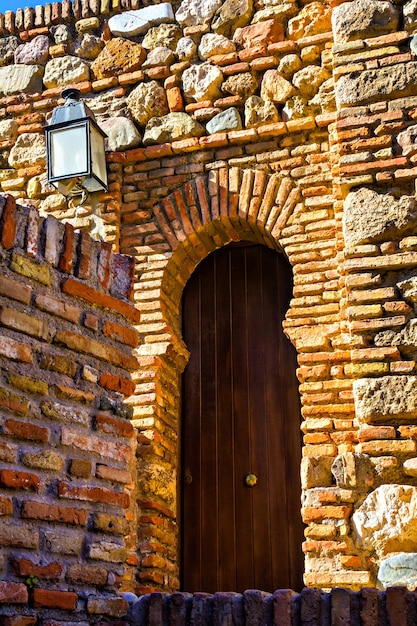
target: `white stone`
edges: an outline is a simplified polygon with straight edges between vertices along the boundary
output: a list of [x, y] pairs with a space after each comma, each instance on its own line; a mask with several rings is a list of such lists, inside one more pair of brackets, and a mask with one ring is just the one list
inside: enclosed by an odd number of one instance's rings
[[138, 35], [144, 32], [149, 28], [164, 22], [168, 22], [173, 21], [174, 16], [171, 4], [167, 2], [163, 3], [153, 4], [138, 10], [132, 10], [114, 16], [109, 19], [108, 24], [111, 32], [115, 35], [127, 38]]
[[183, 37], [178, 40], [176, 48], [176, 53], [180, 61], [191, 60], [195, 59], [197, 55], [197, 46], [195, 42], [189, 37]]
[[175, 56], [173, 52], [170, 48], [159, 46], [149, 51], [146, 60], [141, 67], [145, 69], [154, 67], [167, 66], [171, 65], [175, 60]]
[[183, 26], [191, 26], [209, 24], [215, 13], [219, 9], [223, 3], [222, 0], [183, 0], [179, 7], [179, 8], [175, 15], [176, 21]]
[[417, 550], [417, 488], [409, 485], [386, 484], [380, 486], [367, 496], [365, 500], [352, 516], [355, 543], [362, 549], [368, 550], [373, 549], [381, 560], [391, 553], [402, 552], [413, 552]]
[[392, 556], [382, 562], [378, 572], [378, 580], [384, 588], [395, 586], [407, 587], [410, 591], [414, 591], [417, 586], [417, 553], [412, 553], [403, 552]]
[[117, 117], [103, 121], [100, 125], [102, 129], [107, 135], [106, 144], [107, 149], [113, 151], [120, 151], [133, 148], [139, 145], [141, 141], [141, 137], [132, 120], [124, 117]]
[[182, 79], [184, 95], [196, 101], [213, 100], [221, 96], [220, 87], [223, 80], [223, 74], [219, 68], [208, 63], [204, 63], [199, 65], [193, 65], [183, 71]]
[[199, 56], [203, 61], [214, 55], [223, 54], [227, 54], [236, 50], [236, 45], [225, 36], [213, 33], [208, 33], [202, 36], [200, 44], [198, 47], [198, 52]]
[[89, 66], [79, 58], [69, 55], [67, 56], [59, 57], [52, 59], [46, 64], [44, 76], [43, 80], [44, 84], [48, 89], [67, 85], [73, 83], [81, 82], [89, 80], [90, 76]]
[[10, 66], [0, 67], [0, 95], [9, 95], [17, 93], [36, 93], [42, 91], [42, 78], [44, 70], [43, 66], [33, 65], [12, 65]]
[[42, 165], [46, 165], [46, 145], [44, 135], [39, 133], [24, 133], [17, 138], [17, 140], [10, 152], [9, 159], [9, 166], [16, 168], [26, 167], [33, 164]]

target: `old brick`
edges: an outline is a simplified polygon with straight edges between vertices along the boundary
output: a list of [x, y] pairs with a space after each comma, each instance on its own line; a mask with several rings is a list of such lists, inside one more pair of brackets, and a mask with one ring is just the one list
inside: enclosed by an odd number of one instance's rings
[[70, 464], [69, 473], [74, 476], [81, 478], [87, 478], [91, 477], [92, 465], [91, 461], [80, 459], [72, 459]]
[[96, 468], [96, 476], [103, 479], [114, 482], [123, 483], [132, 483], [132, 476], [131, 472], [106, 465], [102, 465], [98, 464]]
[[30, 423], [9, 419], [4, 422], [4, 433], [18, 438], [27, 440], [45, 442], [49, 441], [49, 435], [50, 437], [49, 429]]
[[32, 362], [32, 350], [29, 345], [25, 345], [11, 338], [4, 336], [0, 336], [0, 356], [4, 356], [13, 360], [20, 361], [28, 363]]
[[32, 501], [25, 501], [22, 506], [22, 510], [21, 514], [23, 518], [33, 519], [57, 522], [68, 524], [85, 526], [88, 518], [88, 511], [84, 509], [79, 509], [71, 507], [67, 507]]
[[94, 417], [94, 421], [96, 430], [106, 433], [111, 434], [117, 435], [123, 437], [132, 437], [136, 431], [130, 422], [123, 419], [118, 419], [101, 414]]
[[15, 300], [21, 302], [25, 304], [29, 304], [31, 299], [32, 289], [31, 287], [21, 282], [5, 276], [0, 276], [0, 295], [2, 295]]
[[106, 308], [111, 309], [125, 316], [132, 321], [138, 323], [140, 320], [140, 312], [132, 305], [91, 287], [73, 278], [67, 278], [62, 285], [62, 291], [67, 294], [78, 297], [90, 303]]
[[114, 617], [127, 617], [129, 606], [128, 601], [120, 597], [101, 598], [99, 597], [90, 597], [87, 602], [87, 612], [91, 615], [102, 614]]
[[19, 525], [14, 522], [0, 522], [0, 545], [5, 546], [11, 546], [17, 548], [37, 549], [39, 546], [39, 535], [38, 530], [28, 527]]
[[76, 583], [80, 583], [86, 585], [93, 585], [102, 586], [106, 584], [108, 574], [107, 570], [103, 567], [84, 564], [72, 564], [67, 569], [66, 578], [69, 582]]
[[3, 487], [13, 489], [29, 490], [38, 491], [40, 484], [40, 480], [38, 476], [32, 473], [3, 469], [0, 472], [0, 483]]
[[84, 537], [84, 533], [75, 532], [68, 529], [63, 530], [51, 527], [43, 532], [45, 549], [49, 552], [59, 554], [71, 555], [79, 557], [81, 553]]
[[9, 389], [0, 388], [0, 406], [13, 412], [25, 415], [28, 410], [29, 404], [27, 399], [8, 390]]
[[111, 533], [123, 535], [126, 533], [128, 525], [127, 520], [124, 518], [113, 515], [107, 513], [103, 513], [97, 512], [94, 516], [93, 520], [94, 528], [101, 531]]
[[25, 466], [34, 468], [45, 469], [55, 471], [62, 471], [64, 464], [64, 459], [59, 455], [51, 450], [45, 450], [41, 452], [27, 452], [22, 454], [21, 461]]
[[62, 444], [97, 454], [103, 457], [129, 461], [132, 457], [132, 450], [130, 446], [124, 443], [116, 441], [110, 441], [94, 434], [85, 434], [64, 426], [62, 429], [61, 442]]
[[36, 298], [35, 302], [37, 307], [42, 310], [77, 324], [80, 317], [80, 308], [74, 305], [51, 296], [47, 295], [43, 295], [39, 294]]
[[48, 339], [50, 332], [48, 324], [44, 321], [22, 312], [4, 307], [0, 309], [0, 323], [5, 326], [14, 330], [20, 332], [42, 339]]
[[20, 558], [21, 559], [16, 559], [12, 562], [12, 566], [17, 575], [27, 577], [32, 575], [38, 578], [59, 578], [61, 575], [63, 570], [63, 566], [61, 562], [52, 562], [45, 565], [37, 565], [28, 559]]
[[26, 391], [29, 393], [34, 394], [45, 395], [48, 391], [48, 387], [47, 383], [15, 373], [8, 374], [8, 382], [13, 386], [22, 391]]
[[100, 376], [99, 384], [103, 387], [110, 390], [120, 392], [125, 396], [129, 396], [133, 394], [135, 390], [135, 384], [132, 380], [108, 373], [109, 372], [105, 372]]
[[54, 342], [58, 344], [64, 344], [69, 348], [76, 351], [91, 355], [97, 358], [127, 369], [132, 370], [136, 369], [138, 365], [137, 359], [114, 348], [80, 334], [71, 331], [63, 330], [58, 330], [54, 338]]
[[4, 516], [9, 515], [13, 513], [13, 504], [11, 500], [5, 496], [0, 496], [0, 516]]
[[10, 267], [11, 270], [22, 275], [37, 281], [45, 285], [49, 286], [51, 283], [50, 269], [45, 265], [41, 265], [32, 260], [13, 251]]
[[25, 584], [12, 582], [0, 581], [0, 603], [5, 604], [26, 604], [28, 600], [28, 592]]
[[73, 360], [68, 358], [61, 355], [47, 354], [49, 353], [43, 353], [40, 357], [39, 364], [42, 369], [53, 371], [73, 378], [76, 372], [77, 368], [77, 363]]
[[44, 608], [55, 608], [67, 610], [73, 610], [75, 609], [78, 598], [76, 593], [64, 591], [58, 591], [36, 588], [33, 591], [34, 608], [46, 607]]
[[135, 329], [110, 320], [106, 320], [103, 327], [103, 334], [122, 343], [129, 345], [134, 348], [138, 346], [139, 340], [139, 333]]
[[128, 508], [130, 504], [130, 496], [126, 493], [116, 492], [109, 489], [98, 487], [80, 487], [61, 481], [58, 485], [58, 497], [65, 498], [105, 503], [123, 508]]

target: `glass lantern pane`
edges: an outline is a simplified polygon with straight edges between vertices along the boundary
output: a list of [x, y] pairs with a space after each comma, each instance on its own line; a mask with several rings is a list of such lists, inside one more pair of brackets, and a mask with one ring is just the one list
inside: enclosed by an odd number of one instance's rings
[[80, 125], [51, 131], [50, 136], [51, 168], [51, 178], [76, 176], [81, 174], [85, 174], [88, 170], [87, 133], [87, 129], [86, 125]]
[[107, 176], [105, 152], [104, 137], [92, 126], [90, 126], [92, 170], [95, 175], [107, 187]]

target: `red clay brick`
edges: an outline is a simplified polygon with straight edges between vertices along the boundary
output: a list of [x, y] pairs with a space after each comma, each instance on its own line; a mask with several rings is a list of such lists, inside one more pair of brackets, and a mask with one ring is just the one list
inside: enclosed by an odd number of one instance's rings
[[0, 221], [0, 231], [1, 237], [0, 241], [2, 245], [6, 250], [11, 249], [14, 245], [16, 230], [16, 222], [15, 218], [16, 208], [16, 203], [14, 197], [10, 195], [6, 195], [6, 201]]
[[9, 419], [4, 422], [4, 433], [21, 439], [32, 440], [30, 441], [48, 442], [49, 440], [50, 433], [48, 428], [43, 427], [30, 423]]
[[86, 301], [104, 308], [115, 310], [134, 322], [140, 322], [140, 313], [134, 306], [126, 302], [120, 300], [104, 292], [99, 291], [74, 278], [67, 278], [62, 285], [62, 291], [67, 294], [78, 297]]
[[26, 587], [24, 584], [20, 583], [0, 581], [0, 604], [26, 604], [28, 601], [28, 592]]
[[106, 433], [111, 434], [117, 435], [123, 437], [133, 437], [135, 430], [131, 423], [126, 420], [113, 418], [106, 415], [95, 415], [94, 420], [96, 430]]
[[30, 501], [25, 501], [22, 506], [22, 512], [21, 514], [23, 518], [33, 519], [57, 522], [68, 524], [84, 526], [86, 525], [88, 517], [88, 511], [84, 509], [79, 509], [71, 507], [66, 507], [38, 502]]
[[37, 475], [26, 472], [4, 469], [0, 471], [0, 484], [6, 488], [38, 491], [40, 484], [40, 480]]
[[126, 493], [115, 492], [109, 489], [98, 487], [89, 487], [87, 486], [81, 487], [60, 481], [58, 485], [58, 496], [62, 498], [67, 498], [102, 503], [127, 509], [130, 505], [130, 496]]
[[77, 594], [72, 592], [48, 590], [46, 589], [35, 588], [33, 591], [34, 608], [46, 607], [44, 608], [55, 608], [67, 610], [73, 610], [75, 609], [78, 598]]
[[135, 390], [135, 384], [132, 380], [111, 374], [105, 371], [101, 376], [99, 380], [99, 384], [103, 387], [110, 390], [120, 392], [125, 396], [129, 396], [133, 394]]
[[61, 562], [53, 562], [46, 565], [37, 565], [28, 559], [21, 558], [13, 561], [12, 566], [17, 575], [27, 577], [32, 575], [38, 578], [59, 578], [61, 575], [63, 570], [63, 566]]

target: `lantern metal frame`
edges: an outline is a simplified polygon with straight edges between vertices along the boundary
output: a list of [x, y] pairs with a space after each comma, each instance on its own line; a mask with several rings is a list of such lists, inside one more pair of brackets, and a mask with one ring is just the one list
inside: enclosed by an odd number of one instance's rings
[[[61, 95], [66, 101], [63, 106], [57, 107], [53, 110], [50, 123], [44, 127], [46, 138], [47, 164], [47, 181], [54, 186], [66, 197], [82, 196], [80, 204], [84, 202], [89, 194], [99, 191], [107, 191], [107, 171], [105, 157], [105, 145], [104, 141], [107, 136], [98, 125], [93, 114], [84, 101], [80, 100], [81, 92], [73, 88], [64, 89]], [[65, 165], [61, 168], [57, 168], [54, 152], [60, 146], [54, 140], [58, 133], [66, 130], [70, 131], [77, 129], [82, 130], [83, 154], [79, 158], [81, 169], [73, 168], [74, 171], [65, 171]], [[75, 166], [77, 159], [73, 154], [72, 160]]]

